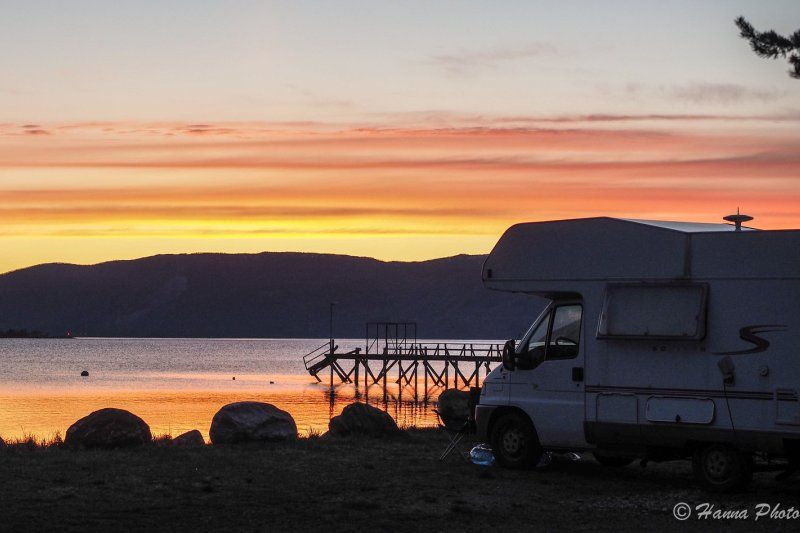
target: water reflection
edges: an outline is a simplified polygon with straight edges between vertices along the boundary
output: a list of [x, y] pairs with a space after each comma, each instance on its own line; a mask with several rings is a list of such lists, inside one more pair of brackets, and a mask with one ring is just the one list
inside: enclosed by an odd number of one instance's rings
[[[386, 388], [381, 384], [358, 388], [348, 384], [335, 385], [332, 389], [328, 384], [309, 383], [306, 378], [306, 384], [269, 389], [242, 388], [238, 390], [130, 390], [115, 391], [105, 389], [85, 390], [21, 390], [0, 392], [0, 436], [5, 439], [21, 438], [30, 435], [46, 438], [58, 433], [63, 436], [69, 426], [76, 420], [95, 410], [107, 407], [127, 409], [145, 420], [155, 435], [170, 434], [174, 436], [196, 428], [207, 438], [212, 418], [218, 409], [228, 403], [248, 400], [268, 402], [292, 414], [302, 435], [325, 432], [330, 418], [339, 414], [345, 406], [354, 401], [361, 401], [385, 410], [402, 426], [432, 426], [437, 422], [431, 408], [443, 387], [429, 387], [427, 398], [412, 386], [389, 384]], [[296, 381], [298, 376], [284, 376], [287, 380]]]
[[[418, 380], [400, 387], [395, 381], [399, 376], [388, 377], [386, 388], [382, 382], [365, 387], [363, 373], [359, 385], [324, 382], [318, 384], [304, 369], [301, 356], [320, 343], [320, 339], [76, 339], [72, 340], [2, 339], [0, 347], [0, 438], [11, 439], [32, 435], [45, 438], [64, 433], [74, 421], [97, 409], [112, 407], [127, 409], [141, 417], [150, 425], [154, 434], [176, 434], [197, 428], [207, 437], [213, 415], [225, 404], [237, 401], [252, 400], [272, 403], [292, 414], [302, 434], [326, 431], [329, 419], [353, 401], [363, 401], [387, 411], [402, 426], [430, 426], [436, 423], [430, 406], [443, 389], [428, 379], [425, 387], [424, 374], [420, 368]], [[363, 340], [337, 341], [344, 350], [363, 345]], [[79, 375], [84, 368], [91, 374], [87, 379]], [[434, 364], [438, 372], [442, 365]]]

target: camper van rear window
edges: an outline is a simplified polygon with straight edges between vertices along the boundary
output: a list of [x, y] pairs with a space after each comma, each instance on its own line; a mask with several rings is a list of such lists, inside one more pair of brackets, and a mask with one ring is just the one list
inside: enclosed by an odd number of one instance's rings
[[597, 339], [670, 339], [701, 340], [705, 335], [707, 285], [703, 284], [632, 284], [621, 283], [607, 285], [603, 308], [598, 327]]

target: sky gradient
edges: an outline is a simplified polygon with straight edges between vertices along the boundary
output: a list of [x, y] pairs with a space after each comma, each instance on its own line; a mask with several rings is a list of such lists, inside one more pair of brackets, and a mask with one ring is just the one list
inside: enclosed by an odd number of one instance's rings
[[595, 2], [358, 2], [316, 3], [294, 2], [69, 2], [4, 2], [0, 35], [0, 210], [0, 272], [51, 260], [84, 263], [172, 252], [293, 250], [342, 253], [406, 260], [488, 251], [504, 229], [515, 222], [602, 215], [715, 222], [740, 206], [763, 228], [800, 227], [800, 81], [789, 79], [785, 62], [759, 59], [738, 36], [732, 19], [743, 14], [758, 28], [789, 33], [800, 27], [800, 2], [604, 2], [600, 12]]

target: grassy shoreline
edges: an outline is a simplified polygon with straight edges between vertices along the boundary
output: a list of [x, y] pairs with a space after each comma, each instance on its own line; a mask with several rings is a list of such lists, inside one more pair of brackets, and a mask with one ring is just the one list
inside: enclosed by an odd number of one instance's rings
[[[70, 450], [51, 442], [49, 446], [13, 445], [0, 449], [0, 516], [5, 530], [99, 531], [114, 528], [124, 530], [210, 531], [369, 530], [385, 531], [496, 530], [508, 531], [555, 530], [617, 531], [621, 529], [666, 531], [723, 526], [722, 521], [676, 521], [671, 509], [679, 500], [693, 504], [711, 502], [723, 509], [755, 506], [757, 502], [781, 503], [784, 508], [800, 503], [799, 483], [777, 484], [768, 474], [757, 475], [750, 492], [723, 496], [704, 493], [694, 486], [688, 465], [680, 462], [619, 469], [602, 467], [587, 455], [579, 462], [556, 461], [543, 471], [513, 471], [475, 466], [454, 458], [444, 463], [436, 459], [447, 442], [440, 431], [409, 429], [405, 438], [385, 440], [304, 438], [294, 442], [255, 445], [213, 446], [183, 449], [156, 443], [139, 448], [116, 450]], [[762, 528], [773, 531], [796, 529], [796, 521], [745, 521], [724, 521], [724, 526], [741, 531]]]

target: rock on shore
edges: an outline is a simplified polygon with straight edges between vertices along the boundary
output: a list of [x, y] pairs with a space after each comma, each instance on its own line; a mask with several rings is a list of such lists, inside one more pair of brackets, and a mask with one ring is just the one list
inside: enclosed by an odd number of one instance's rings
[[447, 389], [441, 393], [438, 399], [438, 407], [440, 415], [445, 425], [462, 425], [470, 416], [470, 393], [456, 389]]
[[364, 435], [373, 437], [392, 436], [400, 435], [401, 431], [392, 417], [384, 411], [364, 403], [356, 402], [345, 407], [341, 414], [331, 419], [329, 423], [329, 430], [328, 435], [341, 437], [346, 436], [355, 436]]
[[65, 442], [67, 446], [90, 448], [111, 448], [142, 445], [152, 440], [150, 428], [142, 419], [126, 410], [111, 408], [106, 408], [94, 412], [72, 424], [66, 432]]
[[279, 441], [297, 438], [297, 429], [295, 421], [290, 414], [270, 404], [251, 401], [246, 401], [225, 405], [214, 415], [209, 433], [212, 444], [227, 444], [252, 441]]
[[205, 445], [205, 441], [200, 431], [195, 429], [184, 433], [172, 439], [170, 443], [171, 445], [179, 447], [201, 447]]

